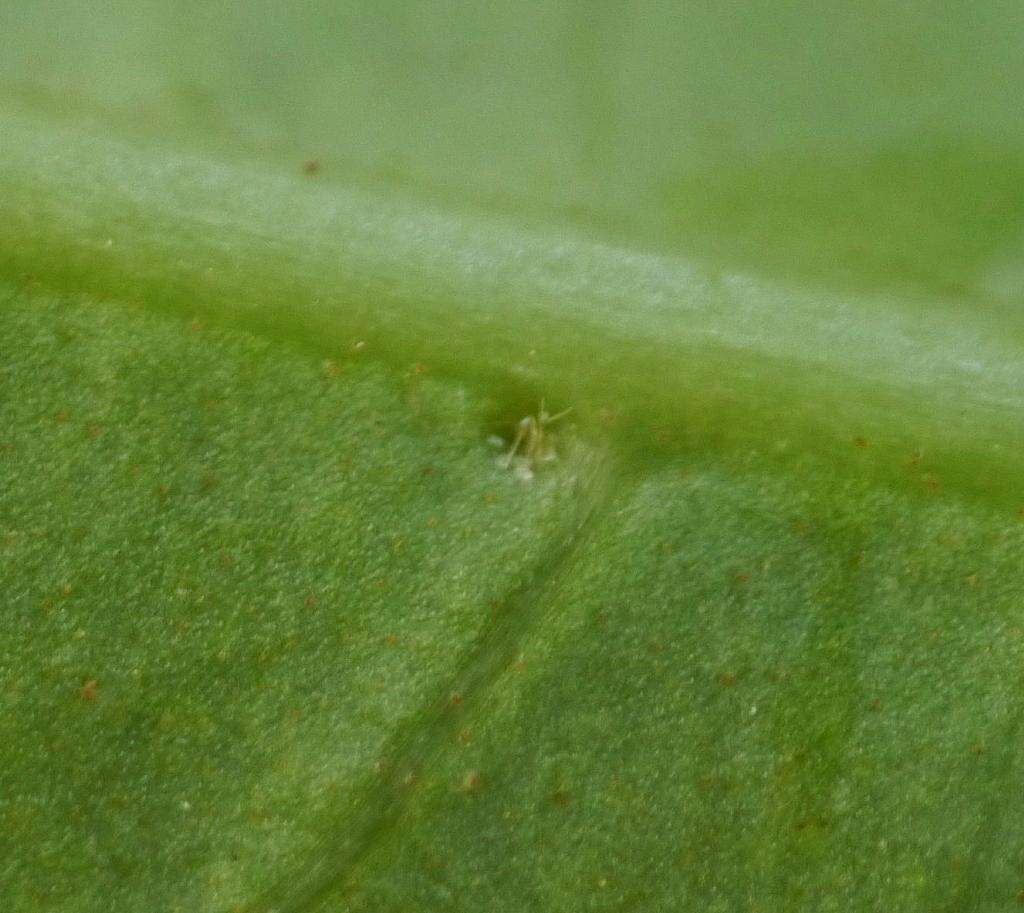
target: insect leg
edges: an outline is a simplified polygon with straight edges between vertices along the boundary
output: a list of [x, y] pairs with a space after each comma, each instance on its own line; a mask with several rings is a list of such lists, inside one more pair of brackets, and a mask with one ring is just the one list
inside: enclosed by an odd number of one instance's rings
[[505, 459], [506, 468], [511, 467], [513, 459], [518, 451], [520, 446], [532, 425], [532, 419], [528, 417], [519, 422], [517, 428], [517, 433]]

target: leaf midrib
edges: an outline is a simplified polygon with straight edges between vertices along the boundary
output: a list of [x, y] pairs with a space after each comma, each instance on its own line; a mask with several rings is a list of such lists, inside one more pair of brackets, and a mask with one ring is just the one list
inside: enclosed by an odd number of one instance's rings
[[[861, 301], [824, 291], [788, 289], [748, 277], [709, 275], [678, 259], [642, 254], [556, 232], [526, 232], [504, 220], [449, 216], [411, 202], [102, 138], [10, 115], [4, 119], [9, 140], [1, 150], [0, 274], [53, 288], [191, 314], [295, 340], [334, 357], [357, 357], [353, 347], [404, 372], [414, 363], [488, 393], [495, 403], [495, 421], [515, 421], [544, 396], [559, 408], [570, 406], [583, 433], [611, 442], [634, 464], [694, 449], [755, 450], [793, 468], [794, 454], [814, 453], [885, 484], [919, 491], [933, 476], [965, 495], [1013, 507], [1024, 492], [1024, 429], [1018, 419], [1024, 403], [1024, 360], [1019, 358], [1020, 329], [1010, 315], [992, 304], [971, 315], [970, 325], [940, 301], [915, 302], [883, 296]], [[858, 453], [851, 441], [870, 441], [870, 453]]]

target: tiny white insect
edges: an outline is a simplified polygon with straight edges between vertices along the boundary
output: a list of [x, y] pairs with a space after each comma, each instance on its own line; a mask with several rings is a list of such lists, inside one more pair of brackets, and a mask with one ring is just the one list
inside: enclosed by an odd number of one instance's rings
[[506, 468], [514, 468], [517, 474], [526, 479], [532, 478], [533, 472], [537, 464], [554, 461], [557, 457], [546, 429], [570, 413], [570, 408], [553, 415], [546, 411], [544, 400], [541, 400], [539, 412], [535, 415], [528, 415], [517, 423], [515, 437], [509, 450], [502, 460]]

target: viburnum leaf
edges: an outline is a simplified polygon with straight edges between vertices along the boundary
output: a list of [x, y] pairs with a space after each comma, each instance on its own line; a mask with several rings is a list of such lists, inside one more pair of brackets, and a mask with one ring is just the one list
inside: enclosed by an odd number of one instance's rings
[[1018, 313], [1024, 288], [1024, 124], [1019, 117], [1021, 15], [993, 2], [961, 10], [916, 2], [870, 14], [817, 4], [436, 3], [306, 2], [10, 3], [0, 20], [0, 891], [14, 913], [308, 913], [428, 910], [1003, 911], [1024, 899], [1024, 810], [1019, 795], [1024, 644], [1024, 341]]

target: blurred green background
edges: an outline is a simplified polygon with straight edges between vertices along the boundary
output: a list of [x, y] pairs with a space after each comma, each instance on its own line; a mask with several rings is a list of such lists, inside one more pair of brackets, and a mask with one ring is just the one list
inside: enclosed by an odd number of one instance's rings
[[1019, 99], [1024, 73], [1024, 5], [1010, 2], [754, 2], [741, 4], [575, 0], [515, 2], [225, 2], [28, 2], [7, 0], [0, 11], [0, 88], [7, 101], [174, 139], [219, 152], [295, 168], [300, 160], [318, 159], [326, 179], [406, 188], [450, 206], [471, 205], [573, 226], [623, 243], [686, 254], [729, 269], [739, 266], [828, 284], [905, 286], [956, 298], [972, 294], [1014, 296], [1024, 214], [1024, 122]]

